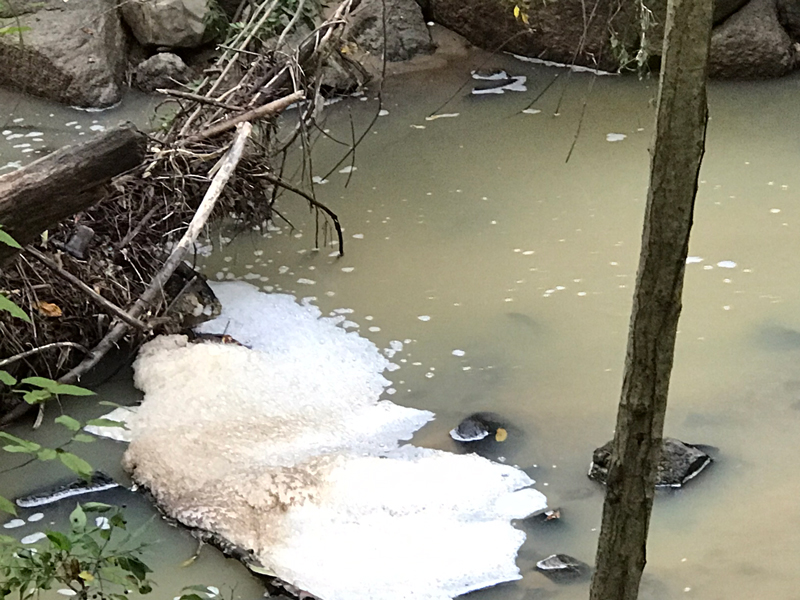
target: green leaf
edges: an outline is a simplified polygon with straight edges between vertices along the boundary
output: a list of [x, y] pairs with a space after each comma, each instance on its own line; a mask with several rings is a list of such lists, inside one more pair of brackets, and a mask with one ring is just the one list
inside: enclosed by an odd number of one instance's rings
[[37, 458], [42, 461], [47, 461], [54, 460], [58, 454], [55, 449], [47, 448], [43, 448], [37, 452]]
[[0, 382], [8, 386], [13, 386], [17, 384], [17, 380], [5, 370], [0, 370]]
[[107, 401], [103, 400], [105, 401], [99, 401], [98, 404], [104, 406], [108, 406], [118, 408], [122, 407], [122, 405], [111, 401]]
[[54, 395], [51, 392], [45, 389], [39, 389], [26, 392], [23, 395], [23, 399], [29, 404], [33, 405], [41, 403], [46, 401]]
[[0, 510], [13, 515], [16, 516], [17, 514], [15, 505], [10, 501], [4, 497], [0, 496]]
[[[3, 230], [0, 225], [0, 242], [6, 245], [14, 248], [21, 249], [21, 245], [9, 234]], [[1, 31], [8, 28], [2, 28]]]
[[39, 444], [20, 438], [6, 432], [0, 431], [0, 439], [4, 439], [9, 441], [13, 443], [14, 445], [19, 446], [26, 448], [26, 451], [32, 453], [38, 452], [41, 448]]
[[72, 548], [72, 544], [68, 538], [63, 534], [59, 532], [48, 531], [46, 533], [47, 537], [52, 543], [55, 547], [61, 550], [69, 552]]
[[78, 433], [73, 436], [72, 440], [77, 442], [84, 443], [91, 443], [95, 442], [97, 438], [94, 437], [94, 436], [82, 433]]
[[108, 511], [114, 508], [113, 506], [108, 504], [97, 502], [87, 502], [82, 504], [83, 509], [87, 512], [96, 512], [103, 513]]
[[80, 504], [79, 503], [70, 515], [69, 519], [72, 526], [73, 531], [77, 532], [82, 531], [85, 527], [87, 522], [87, 518], [85, 513]]
[[14, 445], [7, 445], [2, 448], [5, 452], [14, 453], [24, 453], [29, 454], [34, 453], [28, 448], [24, 446]]
[[42, 377], [29, 377], [22, 380], [20, 383], [34, 386], [46, 390], [52, 394], [79, 396], [85, 396], [96, 395], [93, 391], [75, 385], [63, 384], [51, 379]]
[[104, 418], [98, 418], [87, 421], [87, 426], [104, 427], [113, 427], [127, 429], [126, 425], [124, 423], [117, 421]]
[[81, 423], [77, 420], [67, 415], [61, 415], [55, 419], [55, 423], [61, 424], [62, 425], [71, 431], [75, 432], [79, 431], [81, 427]]
[[68, 468], [83, 478], [88, 479], [91, 477], [93, 471], [91, 465], [83, 459], [69, 452], [63, 452], [58, 455], [59, 460]]
[[30, 318], [25, 311], [12, 301], [2, 294], [0, 294], [0, 311], [4, 311], [8, 312], [13, 316], [29, 323], [31, 322]]

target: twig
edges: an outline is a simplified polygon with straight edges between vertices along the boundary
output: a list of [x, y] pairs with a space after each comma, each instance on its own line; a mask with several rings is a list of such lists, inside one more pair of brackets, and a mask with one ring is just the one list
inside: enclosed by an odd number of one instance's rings
[[23, 252], [37, 259], [58, 276], [73, 285], [102, 307], [110, 312], [115, 316], [128, 324], [145, 332], [149, 327], [140, 320], [130, 316], [119, 307], [106, 299], [78, 278], [61, 267], [54, 261], [38, 250], [31, 246], [26, 246], [23, 250]]
[[68, 341], [50, 343], [28, 350], [7, 358], [0, 360], [0, 368], [17, 361], [21, 360], [29, 356], [37, 354], [50, 349], [62, 347], [69, 347], [79, 349], [85, 354], [89, 354], [89, 350], [80, 344]]
[[323, 211], [330, 217], [334, 224], [337, 234], [339, 242], [339, 256], [343, 256], [344, 252], [343, 243], [343, 233], [337, 215], [326, 206], [312, 197], [310, 194], [269, 173], [261, 173], [257, 176], [263, 177], [275, 185], [277, 185], [302, 197], [313, 206]]
[[[251, 132], [252, 126], [248, 121], [241, 124], [229, 150], [218, 162], [219, 168], [184, 234], [157, 275], [152, 280], [140, 297], [128, 311], [129, 316], [136, 318], [162, 293], [164, 285], [183, 259], [184, 255], [194, 243], [209, 217], [224, 187], [241, 159], [245, 143]], [[117, 322], [84, 360], [58, 380], [64, 383], [72, 383], [97, 364], [100, 360], [122, 337], [129, 327], [125, 322]]]
[[197, 134], [187, 138], [181, 143], [186, 144], [195, 142], [212, 137], [231, 129], [240, 123], [247, 122], [265, 117], [274, 114], [280, 113], [293, 103], [303, 99], [305, 95], [303, 91], [298, 91], [289, 95], [259, 107], [246, 112], [233, 118], [203, 130]]
[[242, 108], [220, 102], [211, 98], [207, 98], [201, 95], [178, 90], [166, 89], [157, 89], [156, 92], [163, 94], [193, 101], [235, 111], [239, 111], [243, 110]]

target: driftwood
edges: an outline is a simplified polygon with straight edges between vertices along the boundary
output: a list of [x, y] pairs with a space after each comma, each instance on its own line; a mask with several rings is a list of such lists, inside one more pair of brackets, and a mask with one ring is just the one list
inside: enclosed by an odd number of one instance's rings
[[[80, 145], [68, 146], [40, 159], [17, 171], [0, 177], [0, 225], [22, 245], [32, 241], [42, 232], [64, 219], [88, 207], [101, 199], [101, 185], [117, 175], [139, 165], [145, 156], [147, 138], [129, 123], [109, 131]], [[0, 264], [17, 252], [14, 248], [0, 243]]]

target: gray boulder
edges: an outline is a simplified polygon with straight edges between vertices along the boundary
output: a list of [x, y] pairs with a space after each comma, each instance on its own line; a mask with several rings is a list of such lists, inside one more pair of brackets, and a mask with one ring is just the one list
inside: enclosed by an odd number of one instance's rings
[[149, 93], [161, 88], [174, 88], [180, 83], [186, 83], [190, 77], [190, 70], [180, 57], [172, 53], [165, 52], [156, 54], [139, 64], [135, 71], [135, 84], [141, 90]]
[[800, 0], [777, 0], [777, 9], [780, 22], [795, 41], [800, 41]]
[[712, 35], [709, 62], [709, 73], [711, 77], [733, 79], [750, 79], [780, 77], [793, 70], [797, 62], [797, 51], [793, 42], [780, 23], [775, 0], [750, 0], [749, 3], [713, 30]]
[[[420, 8], [414, 0], [385, 0], [386, 59], [393, 62], [408, 60], [419, 54], [431, 54], [435, 48]], [[351, 14], [347, 35], [361, 50], [380, 57], [384, 49], [383, 0], [362, 0]]]
[[[687, 444], [674, 438], [663, 438], [661, 455], [657, 471], [656, 487], [669, 487], [676, 488], [680, 487], [703, 471], [712, 461], [711, 457], [697, 446]], [[606, 484], [610, 462], [612, 442], [610, 441], [594, 451], [592, 463], [588, 475], [592, 479], [601, 483]]]
[[[125, 65], [125, 39], [114, 1], [108, 0], [83, 0], [78, 2], [39, 3], [41, 10], [19, 15], [19, 23], [24, 29], [20, 35], [0, 35], [0, 84], [17, 88], [25, 92], [79, 107], [105, 107], [116, 103], [121, 99]], [[17, 19], [0, 19], [0, 26], [17, 26]], [[24, 3], [23, 8], [33, 10], [29, 3]]]
[[131, 29], [138, 42], [144, 46], [156, 46], [172, 48], [191, 48], [199, 46], [205, 41], [206, 29], [212, 18], [209, 0], [127, 0], [119, 5], [124, 19]]

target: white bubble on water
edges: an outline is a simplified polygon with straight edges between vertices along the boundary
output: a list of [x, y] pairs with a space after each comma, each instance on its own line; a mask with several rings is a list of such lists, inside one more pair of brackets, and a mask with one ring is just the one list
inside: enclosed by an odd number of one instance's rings
[[624, 140], [627, 136], [628, 135], [617, 133], [608, 133], [606, 136], [606, 141], [611, 142], [616, 142]]
[[381, 109], [378, 114], [378, 116], [387, 116], [389, 113], [389, 111], [385, 109]]
[[313, 280], [305, 278], [298, 278], [297, 283], [304, 285], [314, 285], [316, 282]]
[[37, 532], [20, 539], [21, 543], [26, 545], [33, 544], [46, 538], [46, 534], [42, 532]]
[[358, 233], [360, 234], [354, 234], [352, 237], [355, 239], [364, 239], [364, 234]]
[[454, 356], [461, 357], [465, 356], [465, 351], [460, 349], [455, 349], [452, 351], [452, 355]]
[[376, 326], [372, 326], [367, 329], [371, 332], [377, 332], [381, 331], [381, 328]]
[[27, 518], [28, 522], [37, 522], [43, 519], [44, 515], [44, 514], [40, 512], [32, 514]]
[[17, 528], [25, 525], [25, 521], [21, 519], [12, 519], [3, 525], [4, 528], [9, 529]]
[[428, 315], [421, 315], [417, 317], [418, 319], [419, 320], [425, 322], [430, 321], [431, 317]]
[[688, 256], [686, 260], [686, 264], [701, 263], [704, 259], [700, 257], [696, 256]]
[[717, 266], [721, 268], [731, 269], [736, 267], [738, 265], [734, 261], [726, 260], [717, 263]]
[[349, 273], [354, 271], [354, 267], [344, 267], [340, 270], [342, 270], [342, 272]]
[[342, 174], [349, 174], [357, 170], [357, 166], [348, 165], [339, 170], [338, 172]]

